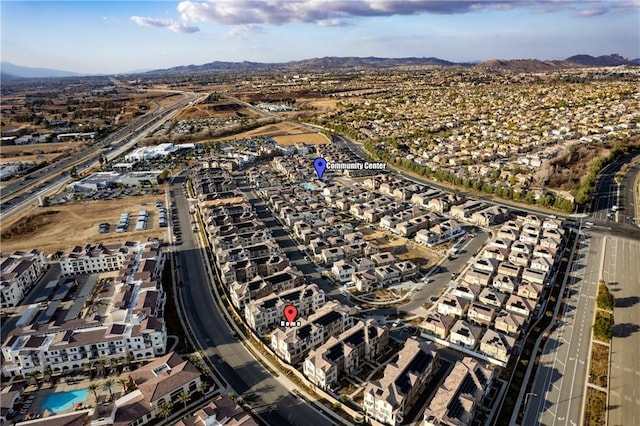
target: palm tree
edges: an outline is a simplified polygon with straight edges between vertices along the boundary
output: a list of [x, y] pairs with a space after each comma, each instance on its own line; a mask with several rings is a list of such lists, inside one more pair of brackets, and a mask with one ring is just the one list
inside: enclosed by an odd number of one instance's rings
[[47, 377], [51, 384], [53, 385], [53, 371], [51, 367], [52, 366], [47, 366], [44, 371], [43, 378], [46, 377]]
[[110, 371], [109, 374], [111, 374], [116, 370], [118, 366], [118, 362], [116, 358], [111, 358], [108, 363]]
[[88, 390], [93, 392], [96, 401], [96, 405], [98, 401], [97, 388], [98, 390], [98, 385], [94, 383], [92, 383], [88, 386]]
[[86, 362], [88, 363], [84, 363], [82, 367], [84, 374], [89, 373], [90, 376], [93, 368], [93, 363], [91, 362]]
[[135, 359], [133, 355], [129, 353], [126, 357], [125, 362], [126, 365], [129, 366], [132, 364]]
[[126, 393], [127, 391], [129, 381], [127, 378], [121, 377], [123, 378], [118, 379], [118, 382], [121, 386], [122, 384], [123, 392]]
[[107, 362], [103, 359], [99, 359], [101, 360], [98, 360], [94, 363], [96, 367], [96, 372], [99, 373], [104, 372], [106, 363]]
[[160, 415], [165, 419], [167, 419], [171, 414], [172, 409], [173, 407], [171, 402], [163, 402], [158, 406], [159, 412]]
[[113, 400], [113, 395], [112, 390], [115, 385], [115, 380], [113, 379], [107, 379], [103, 384], [103, 390], [107, 390], [109, 392], [111, 400]]
[[38, 389], [41, 387], [39, 378], [40, 374], [38, 371], [35, 370], [30, 372], [27, 375], [29, 378], [30, 383], [33, 379], [34, 380]]
[[178, 396], [178, 400], [184, 404], [184, 408], [186, 411], [187, 405], [187, 404], [191, 398], [191, 393], [185, 390], [183, 390]]

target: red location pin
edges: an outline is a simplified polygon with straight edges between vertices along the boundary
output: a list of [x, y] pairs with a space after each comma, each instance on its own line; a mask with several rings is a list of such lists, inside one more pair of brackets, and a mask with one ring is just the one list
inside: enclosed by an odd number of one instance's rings
[[284, 309], [284, 315], [287, 320], [287, 322], [292, 323], [294, 322], [297, 316], [298, 312], [296, 307], [292, 305], [287, 305]]

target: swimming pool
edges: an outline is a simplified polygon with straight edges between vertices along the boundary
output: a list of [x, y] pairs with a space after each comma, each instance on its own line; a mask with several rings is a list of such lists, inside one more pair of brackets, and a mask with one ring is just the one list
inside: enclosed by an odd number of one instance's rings
[[306, 182], [302, 184], [302, 187], [307, 190], [313, 190], [316, 188], [311, 184]]
[[54, 393], [46, 397], [40, 406], [41, 409], [46, 409], [54, 413], [59, 413], [68, 410], [74, 406], [74, 404], [85, 401], [88, 394], [88, 388], [70, 391]]

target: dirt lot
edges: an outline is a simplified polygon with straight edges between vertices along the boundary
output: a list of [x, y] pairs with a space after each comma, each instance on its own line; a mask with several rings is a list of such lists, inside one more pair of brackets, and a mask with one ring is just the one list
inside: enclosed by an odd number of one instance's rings
[[24, 155], [17, 157], [0, 157], [0, 164], [11, 163], [15, 162], [30, 163], [39, 163], [43, 161], [51, 161], [58, 157], [59, 157], [65, 154], [61, 153], [56, 153], [54, 154], [30, 155]]
[[191, 106], [183, 110], [176, 116], [176, 120], [195, 119], [199, 119], [215, 117], [220, 118], [245, 117], [255, 117], [257, 114], [243, 106], [232, 102], [216, 102], [214, 103], [199, 103]]
[[[156, 199], [164, 199], [164, 194], [136, 197], [105, 201], [94, 201], [41, 208], [36, 209], [29, 215], [8, 226], [3, 226], [2, 233], [2, 250], [4, 253], [34, 248], [44, 249], [47, 255], [55, 251], [69, 248], [79, 244], [104, 242], [109, 243], [120, 242], [156, 237], [167, 238], [166, 229], [158, 227], [157, 209], [154, 203]], [[144, 231], [134, 231], [138, 212], [143, 209], [149, 210], [149, 228]], [[120, 216], [124, 212], [130, 213], [131, 217], [128, 233], [115, 233]], [[111, 226], [110, 233], [100, 234], [97, 229], [100, 222], [109, 222]]]
[[395, 235], [389, 232], [379, 230], [373, 231], [366, 229], [361, 229], [366, 241], [372, 241], [378, 244], [381, 251], [385, 251], [392, 252], [400, 261], [409, 260], [416, 264], [418, 267], [422, 267], [434, 265], [442, 255], [436, 251], [409, 241], [406, 238]]
[[330, 140], [322, 133], [309, 132], [311, 133], [304, 133], [292, 135], [281, 136], [277, 136], [273, 137], [274, 141], [278, 144], [283, 146], [294, 145], [298, 143], [313, 144], [329, 144]]
[[86, 145], [82, 142], [59, 142], [57, 143], [27, 144], [25, 145], [12, 145], [2, 146], [0, 154], [2, 158], [12, 158], [16, 161], [22, 161], [23, 156], [36, 156], [39, 154], [61, 154], [70, 149], [70, 151], [83, 149]]
[[220, 140], [238, 139], [255, 137], [268, 136], [274, 137], [275, 136], [296, 135], [305, 133], [309, 133], [307, 129], [287, 123], [278, 123], [264, 126], [246, 132], [235, 134], [230, 137], [228, 136], [217, 139]]

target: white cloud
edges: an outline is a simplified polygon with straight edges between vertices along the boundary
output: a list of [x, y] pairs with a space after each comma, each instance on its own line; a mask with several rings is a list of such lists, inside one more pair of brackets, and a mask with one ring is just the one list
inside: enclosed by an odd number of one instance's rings
[[194, 26], [189, 25], [183, 22], [177, 22], [171, 19], [151, 18], [148, 17], [132, 16], [131, 19], [133, 22], [140, 26], [149, 26], [161, 28], [166, 28], [174, 32], [181, 33], [193, 33], [199, 31], [199, 28]]

